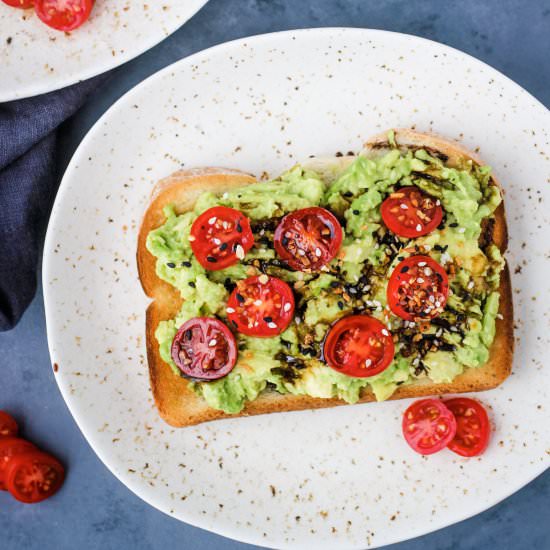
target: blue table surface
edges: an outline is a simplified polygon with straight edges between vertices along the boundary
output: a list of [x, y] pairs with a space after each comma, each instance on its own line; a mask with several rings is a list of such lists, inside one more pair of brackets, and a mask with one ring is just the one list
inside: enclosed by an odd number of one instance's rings
[[[59, 179], [80, 141], [99, 116], [126, 91], [157, 70], [179, 59], [216, 44], [240, 37], [285, 29], [327, 26], [348, 26], [378, 28], [418, 35], [448, 44], [482, 59], [520, 84], [546, 105], [550, 107], [550, 5], [547, 0], [518, 1], [506, 0], [464, 0], [457, 2], [434, 0], [311, 0], [211, 0], [203, 9], [177, 32], [155, 48], [114, 71], [110, 80], [73, 119], [65, 123], [59, 133]], [[48, 355], [41, 290], [15, 330], [0, 335], [0, 408], [12, 411], [21, 422], [26, 436], [57, 455], [70, 467], [64, 488], [55, 497], [39, 505], [27, 506], [17, 503], [4, 493], [0, 495], [0, 548], [37, 550], [74, 548], [95, 549], [155, 549], [176, 547], [190, 549], [234, 549], [251, 547], [181, 523], [148, 506], [118, 481], [98, 459], [76, 426], [56, 386]], [[428, 535], [390, 547], [399, 550], [438, 549], [453, 550], [477, 548], [550, 549], [550, 470], [520, 491], [493, 508], [471, 519]]]

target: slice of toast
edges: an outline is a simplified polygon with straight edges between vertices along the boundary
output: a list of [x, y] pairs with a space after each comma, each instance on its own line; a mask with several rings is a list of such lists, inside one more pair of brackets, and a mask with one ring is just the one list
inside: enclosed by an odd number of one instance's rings
[[[151, 201], [143, 219], [138, 239], [137, 260], [140, 279], [145, 293], [153, 300], [146, 312], [146, 343], [151, 385], [155, 401], [162, 418], [172, 426], [182, 427], [222, 418], [344, 405], [345, 401], [335, 398], [328, 399], [297, 395], [280, 394], [276, 391], [266, 390], [255, 401], [247, 402], [243, 411], [236, 415], [229, 415], [212, 408], [189, 388], [187, 380], [174, 374], [170, 366], [161, 359], [158, 344], [154, 334], [160, 321], [172, 319], [180, 308], [182, 300], [177, 290], [156, 276], [156, 258], [150, 254], [145, 245], [148, 233], [163, 224], [165, 220], [162, 210], [165, 205], [172, 203], [179, 214], [192, 208], [198, 196], [204, 191], [219, 193], [255, 182], [255, 177], [234, 170], [214, 168], [179, 171], [158, 183], [153, 190]], [[447, 393], [456, 393], [487, 390], [497, 386], [510, 374], [513, 354], [513, 308], [509, 273], [507, 265], [501, 275], [499, 317], [496, 321], [496, 337], [491, 347], [489, 361], [481, 367], [467, 369], [450, 383], [433, 383], [427, 378], [401, 387], [389, 399], [397, 399]], [[480, 160], [457, 144], [434, 135], [404, 129], [395, 131], [395, 139], [400, 148], [407, 149], [424, 148], [434, 154], [447, 157], [446, 163], [451, 166], [467, 158], [481, 165]], [[502, 203], [495, 213], [494, 241], [503, 253], [506, 249], [507, 232], [504, 208]], [[371, 156], [379, 155], [390, 148], [386, 134], [381, 134], [366, 142], [364, 154]], [[359, 402], [376, 401], [369, 389], [363, 391]], [[499, 185], [493, 176], [493, 184]]]

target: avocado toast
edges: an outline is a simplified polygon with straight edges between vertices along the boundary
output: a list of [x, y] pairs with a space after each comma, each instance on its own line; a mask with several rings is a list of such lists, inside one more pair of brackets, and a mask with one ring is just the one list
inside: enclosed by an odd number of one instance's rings
[[[146, 328], [149, 369], [155, 402], [163, 418], [173, 426], [185, 426], [219, 418], [332, 406], [349, 403], [491, 389], [501, 383], [510, 373], [513, 348], [513, 316], [509, 274], [501, 255], [506, 249], [506, 223], [499, 185], [479, 160], [456, 144], [438, 137], [409, 130], [398, 130], [370, 139], [360, 157], [315, 158], [293, 168], [272, 182], [256, 182], [252, 176], [232, 170], [210, 168], [178, 172], [157, 184], [142, 223], [138, 243], [138, 269], [144, 290], [153, 300], [147, 311]], [[243, 335], [234, 330], [239, 353], [234, 369], [217, 380], [206, 381], [183, 377], [173, 359], [172, 342], [182, 324], [195, 317], [215, 317], [226, 324], [228, 315], [227, 302], [237, 281], [264, 274], [283, 280], [292, 288], [296, 307], [292, 321], [280, 334], [268, 338]], [[396, 354], [386, 369], [372, 376], [352, 377], [326, 365], [322, 343], [334, 322], [352, 315], [369, 315], [381, 321], [391, 330]], [[340, 220], [344, 236], [337, 255], [321, 270], [297, 271], [280, 259], [273, 245], [273, 236], [282, 219], [297, 210], [316, 207], [327, 209]], [[449, 297], [439, 316], [415, 322], [403, 320], [388, 309], [386, 289], [391, 272], [410, 256], [424, 255], [443, 265], [449, 277]], [[189, 240], [190, 229], [200, 213], [220, 205], [240, 210], [249, 218], [255, 244], [236, 263], [221, 270], [207, 270], [197, 261]], [[445, 216], [435, 230], [416, 238], [396, 237], [381, 220], [380, 208], [384, 200], [406, 186], [419, 189], [440, 203]]]

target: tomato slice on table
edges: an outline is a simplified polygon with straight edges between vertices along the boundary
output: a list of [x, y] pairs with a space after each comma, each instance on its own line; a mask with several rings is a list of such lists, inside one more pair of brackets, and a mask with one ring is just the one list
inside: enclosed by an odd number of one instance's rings
[[387, 288], [387, 300], [390, 308], [394, 314], [408, 321], [428, 320], [439, 316], [443, 311], [447, 300], [449, 287], [448, 277], [443, 267], [427, 255], [415, 255], [404, 260], [395, 267], [390, 277]]
[[324, 343], [324, 357], [329, 366], [342, 373], [354, 377], [369, 377], [379, 373], [386, 369], [392, 361], [394, 356], [394, 345], [391, 333], [384, 324], [374, 318], [367, 315], [351, 315], [336, 322], [330, 329]]
[[18, 431], [18, 425], [14, 418], [6, 412], [0, 410], [0, 438], [9, 436], [13, 437], [17, 435]]
[[439, 200], [428, 195], [415, 186], [402, 187], [391, 194], [381, 205], [381, 216], [388, 229], [400, 237], [413, 238], [429, 234], [440, 224], [443, 216], [443, 211]]
[[82, 25], [88, 18], [92, 9], [94, 4], [94, 0], [35, 0], [35, 10], [39, 18], [47, 25], [57, 30], [64, 31], [71, 31]]
[[0, 440], [0, 490], [6, 490], [5, 477], [6, 468], [13, 457], [21, 453], [36, 450], [36, 447], [30, 442], [20, 438], [14, 437], [5, 437]]
[[443, 402], [437, 399], [422, 399], [409, 406], [403, 415], [402, 428], [405, 439], [411, 448], [420, 454], [427, 455], [435, 453], [446, 447], [454, 437], [457, 430], [457, 424], [453, 413], [447, 408]]
[[5, 471], [5, 482], [8, 489], [14, 498], [25, 503], [36, 503], [50, 497], [60, 488], [63, 483], [65, 475], [64, 468], [60, 462], [52, 456], [46, 453], [35, 450], [30, 452], [18, 454], [11, 459]]
[[14, 7], [24, 9], [32, 8], [34, 4], [34, 0], [2, 0], [4, 3], [12, 7]]
[[174, 361], [183, 374], [190, 377], [203, 380], [212, 380], [220, 378], [228, 374], [233, 368], [236, 362], [237, 354], [237, 348], [234, 336], [225, 324], [218, 319], [206, 317], [197, 317], [189, 320], [183, 324], [174, 337], [171, 349], [171, 355]]
[[341, 245], [343, 236], [340, 224], [334, 215], [327, 210], [319, 207], [312, 207], [295, 211], [285, 216], [276, 228], [274, 235], [274, 246], [277, 253], [291, 268], [300, 271], [316, 271], [331, 261], [336, 255]]
[[465, 457], [471, 457], [480, 455], [484, 452], [488, 444], [490, 436], [490, 422], [485, 408], [477, 401], [473, 399], [463, 397], [459, 397], [444, 401], [445, 405], [454, 415], [457, 425], [457, 430], [455, 435], [448, 445], [449, 449], [458, 454]]
[[240, 332], [249, 336], [264, 337], [271, 337], [279, 334], [287, 328], [293, 317], [295, 303], [292, 291], [288, 284], [277, 278], [264, 275], [254, 276], [238, 282], [228, 301], [227, 312], [230, 323]]
[[234, 264], [243, 259], [254, 243], [254, 239], [248, 218], [241, 212], [233, 208], [222, 206], [209, 208], [196, 219], [191, 228], [189, 239], [192, 249], [198, 261], [206, 270], [220, 270]]

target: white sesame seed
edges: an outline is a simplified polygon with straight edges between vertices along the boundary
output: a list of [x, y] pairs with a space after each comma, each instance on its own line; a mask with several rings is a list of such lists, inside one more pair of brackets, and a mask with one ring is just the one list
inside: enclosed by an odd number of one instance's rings
[[474, 281], [470, 281], [467, 286], [468, 289], [472, 289], [474, 286]]
[[459, 233], [463, 233], [465, 232], [465, 228], [459, 228], [458, 231]]
[[223, 221], [222, 223], [222, 227], [227, 230], [228, 228], [229, 230], [229, 223], [227, 221]]
[[435, 204], [437, 205], [435, 206], [440, 206], [441, 204], [440, 200], [438, 199], [437, 199]]
[[367, 368], [371, 366], [372, 364], [372, 360], [370, 359], [366, 359], [365, 364], [365, 365]]
[[268, 328], [272, 329], [276, 329], [277, 327], [277, 326], [274, 322], [270, 322], [267, 324]]
[[422, 226], [421, 224], [417, 224], [416, 229], [417, 233], [418, 232], [422, 231]]
[[401, 203], [400, 206], [400, 208], [404, 210], [408, 209], [407, 205], [403, 203]]
[[435, 301], [435, 305], [438, 309], [441, 305], [440, 301]]
[[423, 267], [427, 265], [426, 262], [419, 262], [418, 265], [419, 267]]
[[432, 295], [430, 295], [428, 299], [430, 302], [434, 303], [435, 301], [435, 297]]
[[189, 235], [188, 240], [191, 242], [195, 241], [195, 237], [191, 235]]
[[505, 319], [504, 318], [502, 314], [498, 313], [497, 313], [496, 317], [501, 320]]
[[298, 325], [302, 324], [301, 323], [301, 318], [299, 317], [295, 317], [295, 323]]
[[215, 339], [211, 339], [209, 342], [209, 347], [212, 347], [216, 345], [217, 344], [217, 340]]
[[432, 272], [431, 268], [427, 267], [424, 269], [424, 273], [426, 276], [430, 276], [432, 273]]
[[283, 311], [286, 312], [290, 311], [291, 307], [292, 307], [291, 303], [288, 302], [284, 304]]
[[238, 259], [242, 260], [243, 258], [244, 260], [245, 255], [243, 247], [241, 245], [237, 245], [235, 252]]
[[381, 333], [385, 336], [389, 336], [389, 332], [385, 329], [382, 329]]
[[268, 282], [269, 278], [266, 274], [263, 274], [259, 276], [258, 281], [262, 284], [266, 284]]
[[231, 307], [227, 307], [226, 310], [227, 313], [231, 313], [230, 314], [235, 312], [235, 309]]
[[297, 251], [298, 255], [303, 256], [305, 255], [305, 251], [302, 249], [298, 249]]
[[227, 199], [229, 196], [228, 192], [224, 192], [222, 196], [223, 199]]
[[443, 332], [443, 329], [441, 328], [439, 328], [436, 333], [436, 337], [440, 338]]
[[221, 240], [217, 238], [213, 238], [213, 243], [217, 245], [220, 245], [221, 244]]
[[213, 225], [217, 220], [218, 219], [214, 216], [215, 217], [211, 217], [208, 221], [209, 225]]
[[256, 299], [253, 303], [254, 305], [258, 307], [258, 306], [262, 305], [262, 300], [258, 299]]
[[424, 282], [424, 279], [420, 277], [418, 277], [417, 280], [418, 283], [421, 284]]
[[316, 248], [315, 251], [316, 258], [317, 257], [321, 257], [322, 253], [320, 248]]

